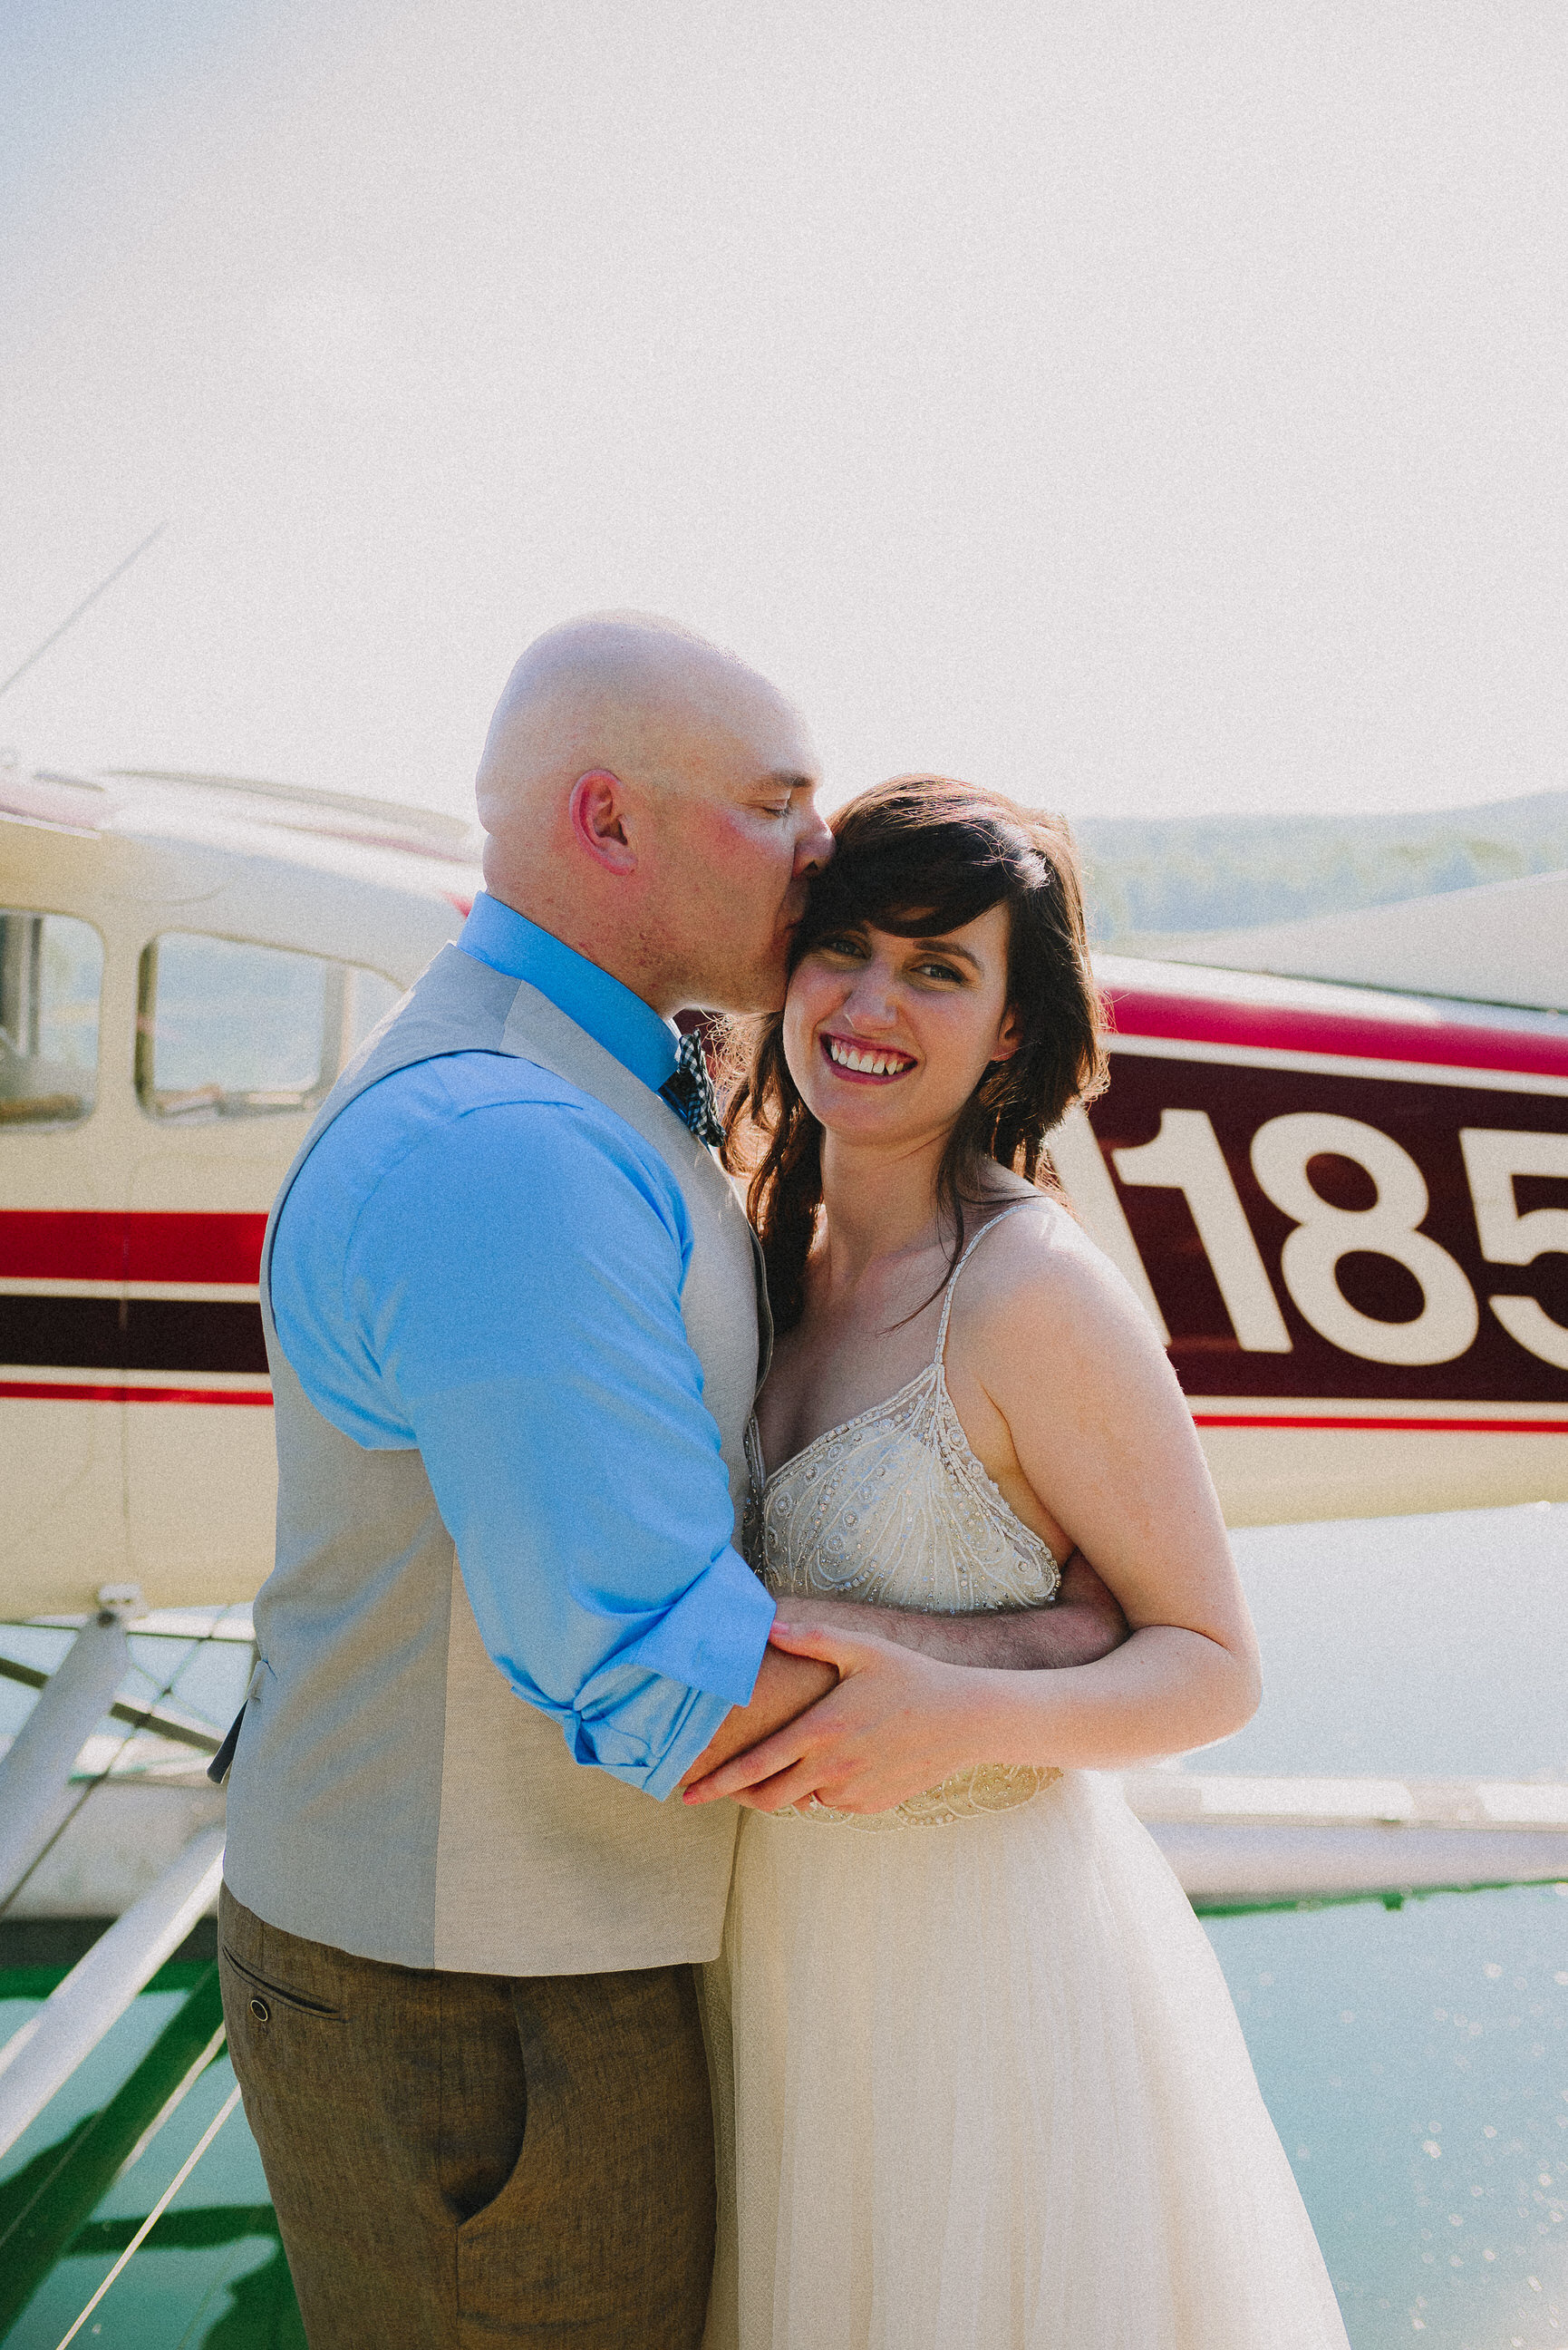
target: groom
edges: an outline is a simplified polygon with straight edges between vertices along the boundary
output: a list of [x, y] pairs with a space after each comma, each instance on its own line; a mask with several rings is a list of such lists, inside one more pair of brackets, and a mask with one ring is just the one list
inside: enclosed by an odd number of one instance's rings
[[[668, 1024], [680, 1006], [774, 1007], [809, 875], [831, 852], [802, 722], [774, 689], [731, 656], [671, 624], [612, 616], [558, 628], [524, 653], [496, 711], [478, 776], [487, 885], [465, 927], [337, 1084], [284, 1182], [263, 1250], [263, 1292], [280, 1462], [277, 1564], [255, 1607], [259, 1661], [234, 1765], [219, 1940], [230, 2048], [265, 2164], [313, 2350], [571, 2345], [580, 2350], [694, 2350], [712, 2261], [713, 2175], [707, 2080], [691, 1968], [718, 1950], [736, 1816], [729, 1804], [683, 1806], [677, 1791], [821, 1700], [833, 1669], [766, 1645], [774, 1607], [732, 1546], [747, 1416], [766, 1349], [767, 1315], [753, 1240], [709, 1147], [717, 1135], [701, 1057]], [[1083, 1602], [974, 1630], [987, 1662], [1069, 1662], [1115, 1644], [1116, 1624], [1085, 1570]], [[908, 1650], [878, 1641], [860, 1679], [892, 1718], [921, 1701]]]

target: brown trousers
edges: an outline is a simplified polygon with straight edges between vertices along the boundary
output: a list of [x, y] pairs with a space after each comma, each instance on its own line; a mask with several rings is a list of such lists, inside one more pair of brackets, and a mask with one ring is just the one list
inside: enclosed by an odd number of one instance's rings
[[354, 1956], [267, 1926], [223, 1887], [219, 1912], [220, 1964], [230, 2053], [268, 2179], [311, 2350], [696, 2350], [702, 2332], [712, 2263], [715, 2196], [709, 2083], [691, 1968], [674, 1967], [584, 1976], [512, 1978], [407, 1970]]

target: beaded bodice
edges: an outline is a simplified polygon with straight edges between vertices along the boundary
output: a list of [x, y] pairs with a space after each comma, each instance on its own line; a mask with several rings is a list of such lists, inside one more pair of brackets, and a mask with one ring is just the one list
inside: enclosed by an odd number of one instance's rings
[[[1049, 1604], [1060, 1586], [1060, 1571], [1046, 1544], [1017, 1517], [972, 1451], [951, 1401], [945, 1378], [945, 1347], [956, 1283], [974, 1249], [1012, 1208], [994, 1218], [968, 1243], [948, 1284], [934, 1357], [926, 1368], [896, 1393], [817, 1437], [768, 1477], [754, 1417], [746, 1433], [753, 1489], [742, 1535], [747, 1560], [771, 1589], [951, 1614]], [[850, 1815], [816, 1804], [797, 1815], [871, 1829], [940, 1824], [976, 1812], [1007, 1810], [1029, 1800], [1060, 1773], [1037, 1766], [984, 1765], [965, 1771], [888, 1813]]]

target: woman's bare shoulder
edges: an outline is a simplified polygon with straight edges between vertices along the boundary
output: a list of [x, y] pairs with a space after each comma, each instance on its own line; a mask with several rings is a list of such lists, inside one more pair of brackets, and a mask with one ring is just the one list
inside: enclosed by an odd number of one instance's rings
[[1133, 1297], [1127, 1284], [1062, 1200], [1041, 1191], [1002, 1211], [966, 1266], [960, 1292], [967, 1288], [975, 1305], [996, 1304], [1026, 1292], [1046, 1298]]
[[1022, 1345], [1035, 1350], [1047, 1334], [1057, 1356], [1114, 1349], [1164, 1359], [1159, 1338], [1127, 1281], [1062, 1201], [1044, 1193], [1003, 1218], [983, 1241], [966, 1267], [954, 1302], [955, 1334], [987, 1349]]

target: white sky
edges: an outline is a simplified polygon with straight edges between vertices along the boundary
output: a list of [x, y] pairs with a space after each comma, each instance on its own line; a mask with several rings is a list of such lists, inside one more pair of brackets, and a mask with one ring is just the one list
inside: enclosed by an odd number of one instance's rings
[[520, 644], [572, 610], [618, 604], [668, 611], [731, 641], [802, 698], [838, 795], [885, 772], [930, 764], [1092, 814], [1438, 806], [1567, 784], [1564, 260], [1568, 248], [1568, 11], [1548, 0], [8, 0], [0, 47], [0, 676], [165, 515], [167, 536], [0, 705], [0, 737], [29, 763], [207, 767], [463, 806], [491, 703]]

